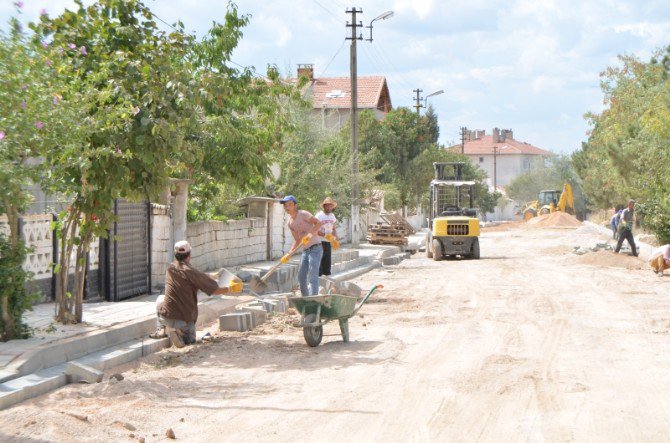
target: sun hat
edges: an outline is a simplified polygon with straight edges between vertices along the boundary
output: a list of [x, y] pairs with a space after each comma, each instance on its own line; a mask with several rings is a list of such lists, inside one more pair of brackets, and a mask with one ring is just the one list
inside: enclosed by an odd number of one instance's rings
[[333, 205], [333, 209], [337, 207], [337, 203], [330, 197], [328, 197], [324, 199], [324, 200], [320, 205], [321, 208], [323, 209], [323, 207], [327, 204], [329, 204]]

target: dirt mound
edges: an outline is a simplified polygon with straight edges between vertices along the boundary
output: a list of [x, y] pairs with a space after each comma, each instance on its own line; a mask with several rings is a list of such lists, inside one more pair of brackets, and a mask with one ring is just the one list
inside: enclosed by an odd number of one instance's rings
[[582, 223], [573, 216], [564, 212], [557, 211], [551, 214], [546, 214], [530, 219], [527, 223], [534, 226], [549, 228], [575, 228], [581, 226]]
[[645, 262], [636, 257], [623, 253], [618, 254], [607, 250], [598, 250], [600, 251], [587, 253], [583, 255], [575, 255], [569, 259], [570, 263], [606, 267], [615, 267], [633, 270], [646, 269], [647, 267]]

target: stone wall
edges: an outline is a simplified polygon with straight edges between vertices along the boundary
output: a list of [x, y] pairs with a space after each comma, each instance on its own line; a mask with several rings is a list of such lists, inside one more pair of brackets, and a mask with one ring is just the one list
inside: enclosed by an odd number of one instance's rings
[[212, 270], [222, 267], [235, 266], [257, 261], [267, 260], [266, 240], [267, 232], [267, 221], [258, 217], [224, 222], [220, 221], [210, 221], [191, 223], [186, 226], [186, 238], [192, 246], [192, 262], [195, 267], [202, 270]]

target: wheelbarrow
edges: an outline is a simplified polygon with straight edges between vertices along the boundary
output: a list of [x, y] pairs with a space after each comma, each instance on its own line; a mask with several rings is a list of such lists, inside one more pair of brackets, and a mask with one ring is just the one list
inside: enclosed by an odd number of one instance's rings
[[319, 345], [323, 336], [323, 325], [328, 322], [334, 320], [338, 320], [342, 336], [344, 342], [349, 342], [349, 331], [348, 320], [355, 315], [376, 289], [384, 287], [381, 285], [375, 285], [364, 297], [358, 304], [357, 297], [332, 293], [312, 296], [296, 296], [288, 298], [289, 304], [299, 311], [301, 315], [301, 325], [303, 328], [303, 333], [306, 343], [311, 347], [315, 347]]

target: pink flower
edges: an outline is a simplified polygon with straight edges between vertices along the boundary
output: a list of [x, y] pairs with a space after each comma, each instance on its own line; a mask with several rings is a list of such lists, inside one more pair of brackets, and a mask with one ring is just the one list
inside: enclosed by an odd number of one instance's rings
[[4, 131], [0, 131], [0, 140], [4, 139], [5, 137], [5, 133]]
[[14, 3], [15, 6], [20, 9], [23, 8], [24, 4], [24, 2], [22, 1], [18, 1]]
[[73, 43], [69, 43], [68, 45], [69, 49], [75, 49], [76, 47], [77, 46]]
[[40, 11], [40, 16], [46, 16], [47, 14], [47, 13], [46, 9], [42, 8]]
[[54, 95], [53, 98], [53, 104], [56, 105], [57, 105], [59, 101], [59, 97], [56, 95]]
[[46, 63], [46, 65], [50, 67], [51, 65], [52, 67], [52, 63], [48, 58], [45, 63]]
[[39, 121], [38, 120], [35, 124], [36, 128], [39, 130], [41, 130], [44, 126], [43, 122]]
[[28, 88], [29, 87], [25, 84], [21, 84], [23, 85], [21, 87], [22, 91], [26, 91]]
[[48, 48], [49, 44], [48, 42], [44, 41], [42, 42], [42, 46], [44, 49]]
[[20, 105], [22, 109], [26, 109], [26, 107], [27, 105], [25, 100], [23, 100]]
[[140, 112], [140, 108], [136, 106], [133, 110], [133, 115], [135, 116]]
[[80, 53], [83, 55], [87, 55], [87, 52], [85, 46], [81, 46], [80, 49]]

